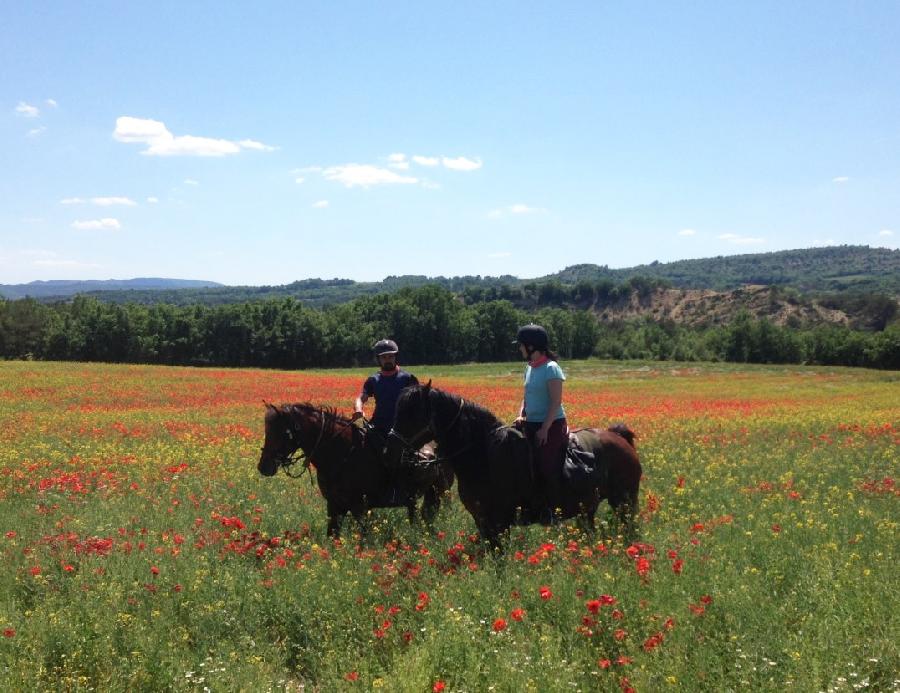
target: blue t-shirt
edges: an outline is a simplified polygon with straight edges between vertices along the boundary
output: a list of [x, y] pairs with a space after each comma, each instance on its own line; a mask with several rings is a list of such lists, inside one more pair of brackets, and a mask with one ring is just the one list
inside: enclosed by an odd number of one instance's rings
[[376, 404], [372, 418], [371, 423], [376, 429], [386, 434], [391, 428], [393, 424], [397, 401], [400, 393], [403, 388], [413, 385], [418, 384], [417, 377], [397, 367], [395, 374], [386, 375], [382, 372], [376, 373], [368, 378], [363, 385], [363, 393], [370, 397], [375, 397]]
[[[550, 403], [548, 381], [553, 380], [565, 380], [564, 373], [556, 361], [547, 361], [536, 367], [526, 366], [524, 382], [525, 382], [525, 403], [526, 421], [531, 422], [543, 422], [546, 418]], [[565, 418], [565, 413], [561, 403], [553, 419]]]

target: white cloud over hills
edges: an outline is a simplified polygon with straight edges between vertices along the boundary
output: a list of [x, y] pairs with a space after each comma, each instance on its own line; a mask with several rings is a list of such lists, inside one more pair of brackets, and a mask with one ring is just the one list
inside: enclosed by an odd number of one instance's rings
[[275, 148], [254, 140], [246, 139], [237, 141], [189, 135], [175, 135], [169, 131], [163, 122], [150, 119], [122, 116], [116, 119], [116, 125], [113, 135], [115, 140], [125, 143], [143, 143], [147, 146], [141, 153], [148, 156], [185, 156], [218, 157], [236, 154], [244, 150], [271, 151]]

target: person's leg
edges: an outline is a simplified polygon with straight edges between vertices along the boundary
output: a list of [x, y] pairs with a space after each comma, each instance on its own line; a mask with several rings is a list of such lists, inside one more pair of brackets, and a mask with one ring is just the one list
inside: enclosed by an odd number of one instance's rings
[[557, 419], [550, 427], [545, 445], [539, 447], [539, 462], [541, 475], [546, 486], [546, 494], [551, 512], [555, 514], [555, 509], [561, 507], [562, 501], [561, 493], [562, 481], [561, 477], [563, 457], [567, 441], [567, 425], [565, 419]]

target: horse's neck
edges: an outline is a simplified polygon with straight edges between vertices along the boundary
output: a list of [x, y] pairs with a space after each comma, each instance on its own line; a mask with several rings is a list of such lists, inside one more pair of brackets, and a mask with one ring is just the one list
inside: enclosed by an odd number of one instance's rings
[[299, 448], [307, 455], [311, 454], [333, 439], [338, 437], [335, 432], [335, 422], [327, 420], [327, 415], [321, 411], [319, 417], [311, 418], [301, 418], [295, 421], [296, 428], [301, 432], [298, 436]]

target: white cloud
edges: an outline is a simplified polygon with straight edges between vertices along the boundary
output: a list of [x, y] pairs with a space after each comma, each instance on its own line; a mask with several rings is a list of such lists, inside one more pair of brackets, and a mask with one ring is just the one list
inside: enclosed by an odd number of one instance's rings
[[883, 229], [877, 234], [881, 237], [889, 237], [894, 235], [893, 231], [889, 229]]
[[148, 146], [141, 154], [152, 156], [204, 156], [213, 157], [237, 154], [243, 149], [253, 149], [267, 151], [271, 151], [275, 148], [253, 140], [242, 140], [238, 142], [222, 139], [185, 135], [175, 136], [168, 130], [163, 122], [150, 119], [123, 116], [116, 119], [116, 126], [112, 137], [118, 141], [128, 143], [142, 143]]
[[151, 204], [155, 204], [159, 202], [158, 198], [154, 196], [150, 196], [146, 198], [146, 202]]
[[278, 148], [272, 146], [261, 143], [253, 140], [246, 139], [238, 142], [241, 148], [260, 151], [274, 151]]
[[480, 158], [476, 159], [471, 159], [461, 156], [456, 158], [443, 157], [442, 162], [445, 167], [452, 170], [465, 171], [469, 171], [476, 170], [482, 167], [482, 162]]
[[718, 240], [724, 240], [737, 245], [742, 245], [761, 244], [765, 243], [765, 239], [758, 237], [747, 237], [732, 233], [726, 233], [718, 236]]
[[415, 177], [402, 176], [388, 169], [369, 165], [351, 163], [325, 168], [322, 175], [328, 180], [342, 183], [348, 188], [357, 186], [367, 188], [377, 185], [390, 184], [414, 184], [419, 181]]
[[137, 203], [129, 198], [125, 197], [95, 197], [91, 199], [91, 203], [98, 206], [112, 206], [117, 205], [132, 206], [136, 206]]
[[683, 229], [679, 231], [677, 235], [682, 236], [693, 236], [697, 234], [696, 230], [687, 228], [688, 229]]
[[53, 108], [57, 108], [58, 104], [56, 100], [51, 98], [45, 100], [45, 103], [49, 106]]
[[535, 214], [548, 212], [545, 208], [531, 207], [522, 203], [518, 203], [502, 208], [495, 209], [488, 212], [487, 218], [492, 219], [497, 219], [502, 218], [508, 214], [517, 215]]
[[121, 228], [120, 222], [114, 218], [101, 218], [101, 219], [78, 221], [73, 222], [71, 226], [77, 230], [117, 230]]
[[295, 183], [297, 184], [301, 184], [305, 182], [305, 178], [303, 177], [296, 177], [295, 179]]
[[321, 209], [327, 208], [329, 205], [329, 201], [327, 200], [319, 200], [311, 205], [312, 208]]
[[192, 186], [198, 186], [200, 185], [199, 181], [198, 181], [194, 179], [188, 178], [183, 180], [184, 184]]
[[40, 112], [39, 108], [22, 101], [20, 101], [15, 108], [15, 112], [22, 117], [31, 118], [35, 118], [39, 116]]
[[399, 170], [407, 170], [411, 167], [408, 161], [390, 163], [389, 166], [394, 169]]
[[52, 268], [62, 267], [67, 268], [96, 268], [102, 266], [95, 263], [87, 263], [62, 257], [57, 252], [41, 249], [23, 249], [14, 252], [10, 257], [0, 257], [0, 265], [9, 264], [18, 267], [29, 265], [33, 267]]
[[36, 266], [45, 267], [85, 268], [99, 268], [101, 265], [94, 263], [85, 263], [75, 260], [58, 258], [60, 259], [49, 259], [35, 260], [32, 264]]
[[543, 208], [539, 208], [531, 207], [527, 205], [523, 204], [515, 204], [509, 207], [509, 212], [513, 214], [525, 214], [542, 213], [548, 211]]
[[439, 165], [440, 161], [440, 157], [432, 157], [417, 155], [412, 156], [412, 161], [421, 166], [434, 167]]
[[26, 137], [35, 137], [45, 132], [47, 128], [44, 126], [39, 126], [39, 127], [31, 129], [26, 133]]
[[85, 204], [90, 203], [97, 206], [112, 206], [117, 205], [132, 206], [136, 206], [137, 203], [126, 197], [95, 197], [87, 199], [76, 197], [71, 197], [60, 200], [60, 204], [66, 205]]
[[849, 177], [845, 176], [840, 176], [832, 179], [833, 184], [834, 183], [838, 183], [839, 184], [848, 182], [850, 180]]
[[403, 163], [406, 159], [406, 155], [403, 153], [392, 153], [387, 157], [389, 162], [394, 163]]

